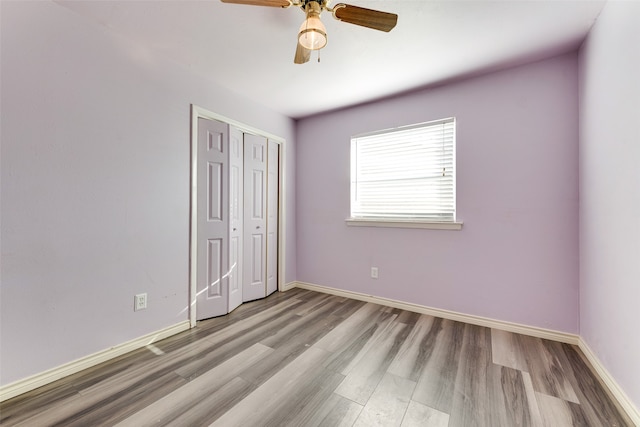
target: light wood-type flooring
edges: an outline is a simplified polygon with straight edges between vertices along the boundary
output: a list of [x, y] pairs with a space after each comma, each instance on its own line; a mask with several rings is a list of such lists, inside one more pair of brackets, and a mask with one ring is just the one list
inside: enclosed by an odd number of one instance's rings
[[630, 420], [618, 410], [588, 366], [578, 347], [344, 298], [298, 289], [242, 305], [229, 315], [203, 321], [190, 330], [0, 404], [1, 426], [244, 426], [439, 426], [459, 427], [482, 426], [633, 426]]

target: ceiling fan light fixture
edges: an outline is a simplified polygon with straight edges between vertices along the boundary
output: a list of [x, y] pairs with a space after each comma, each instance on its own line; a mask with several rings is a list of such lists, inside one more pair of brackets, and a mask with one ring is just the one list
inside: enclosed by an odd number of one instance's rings
[[327, 43], [327, 36], [325, 27], [318, 15], [310, 14], [302, 24], [299, 31], [298, 38], [300, 45], [309, 50], [318, 50], [323, 48]]

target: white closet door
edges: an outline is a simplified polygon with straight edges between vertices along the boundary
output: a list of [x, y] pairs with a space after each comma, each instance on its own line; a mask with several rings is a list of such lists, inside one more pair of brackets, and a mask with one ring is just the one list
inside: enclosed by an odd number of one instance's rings
[[228, 164], [226, 153], [228, 149], [228, 125], [217, 121], [199, 118], [198, 122], [197, 207], [197, 232], [196, 311], [198, 320], [226, 314], [228, 306], [228, 286], [226, 273], [228, 266], [228, 237], [229, 233], [228, 202], [228, 193], [224, 188], [228, 185], [226, 176]]
[[267, 180], [267, 142], [266, 137], [244, 134], [244, 237], [243, 258], [244, 262], [243, 269], [243, 301], [248, 301], [266, 297], [266, 208], [267, 196], [266, 192]]
[[269, 140], [267, 154], [267, 262], [266, 272], [267, 276], [267, 296], [277, 290], [278, 284], [278, 221], [279, 191], [278, 187], [279, 181], [279, 146], [276, 142]]
[[242, 293], [242, 267], [243, 241], [242, 237], [243, 227], [243, 208], [244, 204], [243, 195], [243, 166], [244, 160], [243, 151], [243, 133], [236, 128], [231, 126], [230, 131], [229, 164], [230, 162], [230, 200], [229, 204], [230, 220], [229, 258], [229, 301], [228, 312], [230, 312], [240, 305], [243, 300]]

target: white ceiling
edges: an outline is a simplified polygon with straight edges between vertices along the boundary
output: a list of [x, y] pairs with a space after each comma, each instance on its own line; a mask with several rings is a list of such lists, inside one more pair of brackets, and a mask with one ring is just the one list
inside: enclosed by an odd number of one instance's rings
[[540, 59], [575, 49], [587, 33], [604, 5], [604, 0], [467, 0], [345, 0], [350, 4], [399, 14], [398, 24], [389, 34], [337, 21], [326, 11], [322, 16], [328, 32], [328, 44], [321, 52], [321, 62], [317, 63], [315, 52], [309, 63], [298, 65], [293, 63], [298, 28], [304, 19], [304, 13], [296, 7], [285, 9], [222, 3], [218, 0], [178, 1], [79, 1], [57, 0], [56, 2], [127, 37], [172, 60], [210, 77], [221, 85], [288, 116], [298, 118], [380, 98], [466, 76]]

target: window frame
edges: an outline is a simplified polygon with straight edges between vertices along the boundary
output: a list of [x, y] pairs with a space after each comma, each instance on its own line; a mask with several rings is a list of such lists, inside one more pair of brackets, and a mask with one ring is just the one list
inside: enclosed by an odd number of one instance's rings
[[[350, 215], [345, 221], [347, 226], [372, 227], [411, 228], [450, 230], [461, 230], [464, 223], [457, 218], [457, 201], [456, 184], [457, 168], [456, 159], [457, 143], [456, 139], [457, 121], [456, 117], [450, 117], [441, 119], [404, 126], [355, 135], [350, 138], [350, 199], [349, 203]], [[353, 186], [354, 162], [353, 158], [354, 146], [357, 142], [357, 138], [362, 138], [388, 134], [439, 125], [448, 122], [453, 122], [453, 144], [452, 153], [453, 173], [452, 177], [453, 189], [453, 218], [450, 220], [438, 220], [426, 218], [416, 217], [353, 216]]]

